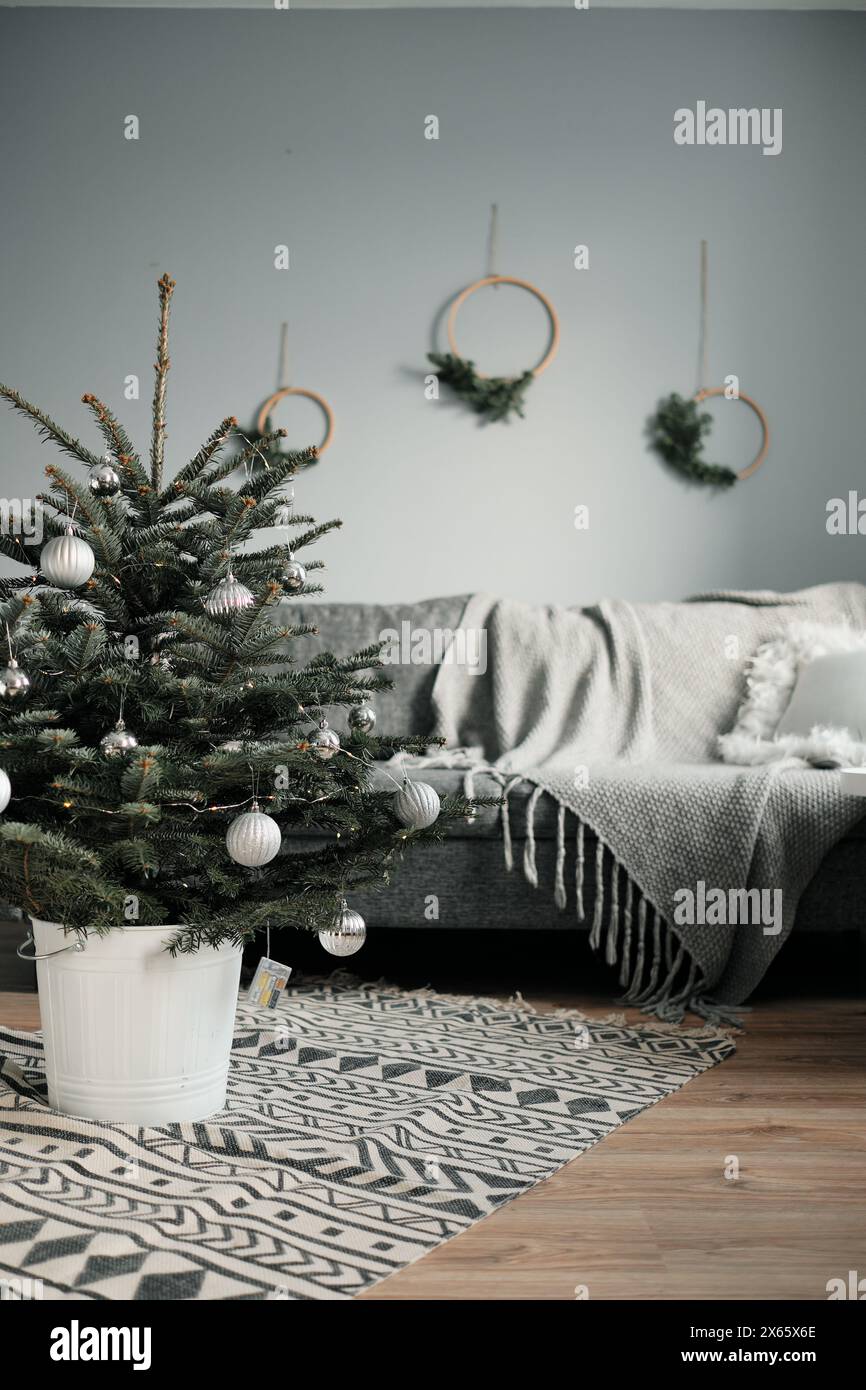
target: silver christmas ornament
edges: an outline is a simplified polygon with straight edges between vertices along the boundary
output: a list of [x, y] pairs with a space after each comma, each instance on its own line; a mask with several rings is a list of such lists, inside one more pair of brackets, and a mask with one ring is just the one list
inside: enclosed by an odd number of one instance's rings
[[400, 791], [394, 794], [393, 809], [398, 820], [406, 827], [412, 829], [422, 829], [428, 827], [434, 823], [440, 813], [440, 799], [433, 787], [423, 782], [414, 782], [406, 778]]
[[282, 582], [284, 587], [291, 592], [297, 592], [302, 589], [306, 581], [306, 568], [290, 554], [284, 566], [282, 573]]
[[330, 728], [326, 719], [322, 718], [317, 729], [308, 732], [305, 738], [315, 754], [322, 760], [329, 760], [340, 748], [340, 740], [338, 734]]
[[351, 728], [365, 733], [372, 733], [375, 727], [377, 718], [375, 709], [371, 704], [365, 703], [359, 706], [353, 706], [349, 713], [348, 721]]
[[250, 810], [239, 815], [229, 825], [226, 835], [226, 846], [229, 856], [233, 861], [246, 867], [259, 867], [269, 862], [278, 854], [281, 844], [281, 833], [278, 823], [268, 814], [261, 812], [258, 803], [254, 801]]
[[40, 559], [41, 573], [49, 582], [61, 588], [69, 589], [79, 587], [91, 577], [95, 566], [94, 552], [88, 543], [75, 534], [74, 528], [69, 524], [63, 536], [54, 537], [43, 546]]
[[221, 580], [208, 596], [204, 603], [205, 609], [210, 616], [232, 616], [254, 604], [254, 595], [246, 586], [236, 579], [230, 570], [225, 578]]
[[100, 749], [107, 758], [119, 758], [133, 751], [138, 745], [138, 740], [132, 732], [126, 729], [123, 719], [121, 717], [117, 722], [113, 730], [106, 734], [100, 741]]
[[0, 813], [4, 812], [8, 805], [11, 797], [11, 783], [7, 773], [0, 767]]
[[5, 669], [0, 670], [0, 697], [10, 701], [26, 694], [30, 686], [30, 677], [19, 667], [15, 658], [11, 657]]
[[344, 957], [352, 955], [362, 948], [366, 938], [366, 925], [360, 913], [348, 907], [347, 902], [343, 899], [339, 910], [335, 915], [331, 928], [319, 932], [319, 940], [324, 949], [333, 956]]
[[121, 489], [121, 479], [119, 474], [113, 466], [110, 458], [107, 454], [102, 461], [91, 468], [88, 477], [89, 490], [97, 497], [114, 497]]

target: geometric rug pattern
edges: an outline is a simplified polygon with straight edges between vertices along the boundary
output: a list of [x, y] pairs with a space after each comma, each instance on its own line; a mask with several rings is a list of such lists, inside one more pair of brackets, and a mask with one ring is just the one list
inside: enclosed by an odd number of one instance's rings
[[724, 1029], [625, 1024], [620, 1015], [594, 1021], [572, 1012], [538, 1013], [524, 1005], [406, 990], [338, 975], [291, 984], [275, 1011], [239, 1004], [226, 1110], [204, 1122], [152, 1128], [75, 1119], [47, 1108], [40, 1035], [0, 1029], [0, 1294], [22, 1286], [49, 1300], [349, 1299], [412, 1262], [541, 1181], [625, 1122], [733, 1052], [735, 1046]]

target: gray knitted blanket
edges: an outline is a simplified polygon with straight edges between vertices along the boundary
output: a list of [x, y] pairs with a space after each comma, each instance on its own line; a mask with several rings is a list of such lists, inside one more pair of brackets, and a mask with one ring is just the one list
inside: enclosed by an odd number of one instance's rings
[[[678, 1018], [688, 1009], [708, 1017], [724, 1016], [748, 997], [791, 930], [798, 899], [830, 847], [863, 815], [858, 802], [841, 794], [837, 773], [813, 770], [795, 761], [737, 769], [718, 762], [715, 740], [731, 727], [744, 690], [743, 665], [760, 643], [780, 635], [792, 619], [866, 626], [866, 587], [843, 582], [787, 595], [719, 593], [680, 603], [636, 605], [614, 599], [584, 610], [533, 607], [480, 594], [468, 601], [460, 627], [486, 633], [487, 661], [483, 674], [455, 661], [442, 664], [432, 694], [437, 732], [448, 740], [449, 751], [435, 762], [465, 769], [469, 795], [477, 772], [485, 770], [507, 791], [523, 778], [535, 785], [528, 807], [523, 872], [537, 885], [533, 823], [539, 796], [550, 795], [559, 805], [555, 893], [559, 905], [591, 918], [590, 944], [618, 968], [627, 999], [664, 1018]], [[597, 837], [593, 901], [584, 901], [584, 827]], [[575, 836], [575, 882], [565, 884], [566, 845]], [[511, 854], [507, 804], [503, 816], [508, 861]]]

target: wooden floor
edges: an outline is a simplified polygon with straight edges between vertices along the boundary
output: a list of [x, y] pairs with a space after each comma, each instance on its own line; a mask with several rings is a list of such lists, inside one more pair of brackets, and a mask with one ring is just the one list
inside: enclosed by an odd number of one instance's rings
[[[866, 1277], [866, 1002], [835, 997], [824, 1000], [772, 999], [757, 1004], [733, 1058], [692, 1081], [677, 1094], [647, 1110], [539, 1186], [363, 1296], [369, 1299], [574, 1299], [581, 1285], [592, 1299], [826, 1299], [826, 1281], [854, 1270]], [[38, 1004], [34, 995], [0, 995], [0, 1024], [24, 1028], [38, 1027]], [[529, 1000], [537, 1006], [568, 1004], [592, 1013], [610, 1007], [600, 1000], [559, 993]], [[724, 1177], [733, 1155], [739, 1163], [739, 1180]]]

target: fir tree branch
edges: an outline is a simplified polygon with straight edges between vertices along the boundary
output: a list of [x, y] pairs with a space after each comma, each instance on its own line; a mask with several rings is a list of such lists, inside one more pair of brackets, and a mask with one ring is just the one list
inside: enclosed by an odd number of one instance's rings
[[182, 468], [168, 486], [160, 495], [160, 504], [165, 505], [183, 493], [185, 484], [199, 477], [215, 458], [221, 448], [236, 429], [238, 423], [235, 415], [225, 418], [205, 442], [191, 461]]
[[44, 439], [52, 442], [65, 453], [77, 459], [90, 467], [100, 462], [100, 458], [60, 427], [38, 408], [25, 400], [17, 391], [0, 383], [0, 395], [4, 398], [16, 409], [30, 418]]
[[158, 494], [162, 488], [166, 423], [165, 418], [165, 408], [167, 377], [170, 365], [168, 350], [168, 329], [171, 299], [175, 288], [175, 282], [165, 273], [158, 282], [160, 306], [160, 319], [155, 370], [155, 383], [152, 412], [153, 422], [151, 449], [151, 486]]
[[140, 489], [148, 486], [149, 481], [136, 450], [124, 429], [108, 407], [93, 394], [87, 393], [82, 396], [82, 401], [91, 411], [110, 451], [114, 456], [119, 467], [124, 486], [124, 492], [137, 502], [140, 496]]

